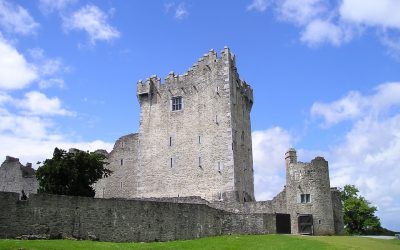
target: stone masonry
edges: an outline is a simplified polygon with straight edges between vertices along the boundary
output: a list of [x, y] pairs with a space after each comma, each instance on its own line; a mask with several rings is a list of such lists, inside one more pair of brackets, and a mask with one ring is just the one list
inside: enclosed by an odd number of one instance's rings
[[[139, 133], [120, 137], [110, 155], [110, 167], [115, 175], [96, 184], [96, 196], [105, 198], [118, 197], [134, 198], [139, 197], [165, 197], [198, 196], [211, 201], [227, 199], [239, 201], [254, 201], [254, 193], [250, 115], [253, 102], [252, 88], [241, 80], [236, 68], [235, 57], [228, 48], [224, 48], [219, 58], [214, 50], [211, 50], [201, 58], [184, 75], [177, 75], [171, 71], [162, 85], [158, 76], [152, 76], [148, 79], [137, 83], [137, 95], [141, 108]], [[172, 102], [173, 98], [180, 98], [180, 108], [173, 111]]]
[[32, 167], [32, 163], [27, 163], [25, 167], [20, 163], [18, 158], [7, 156], [5, 160], [0, 167], [0, 191], [11, 192], [15, 192], [21, 194], [22, 189], [28, 197], [30, 193], [36, 193], [38, 188], [38, 183], [35, 177], [35, 171]]
[[[17, 201], [13, 195], [0, 192], [0, 199], [15, 213], [20, 210], [26, 218], [34, 218], [25, 224], [18, 220], [16, 231], [7, 231], [5, 227], [15, 227], [12, 217], [0, 216], [0, 237], [14, 237], [21, 234], [38, 233], [71, 235], [78, 238], [87, 238], [89, 234], [94, 234], [102, 240], [121, 241], [150, 241], [194, 238], [229, 233], [282, 233], [322, 235], [341, 234], [343, 230], [342, 206], [339, 190], [330, 187], [328, 163], [323, 157], [317, 157], [308, 163], [298, 162], [296, 149], [289, 149], [285, 155], [286, 169], [286, 186], [270, 201], [255, 201], [254, 192], [250, 113], [253, 103], [253, 90], [247, 83], [239, 78], [234, 54], [226, 46], [219, 57], [213, 49], [201, 58], [183, 76], [171, 72], [162, 84], [157, 75], [137, 83], [137, 97], [141, 107], [139, 132], [123, 136], [117, 140], [112, 151], [108, 153], [103, 150], [96, 151], [107, 156], [112, 175], [97, 182], [94, 186], [97, 199], [75, 198], [61, 198], [57, 196], [35, 195], [27, 203]], [[16, 158], [8, 157], [0, 169], [0, 191], [36, 193], [37, 186], [31, 166], [22, 166]], [[58, 218], [56, 223], [51, 223], [52, 217]], [[38, 231], [35, 225], [39, 225], [44, 231]], [[193, 219], [190, 210], [195, 214]], [[54, 208], [56, 212], [46, 208]], [[95, 217], [100, 216], [101, 222]]]

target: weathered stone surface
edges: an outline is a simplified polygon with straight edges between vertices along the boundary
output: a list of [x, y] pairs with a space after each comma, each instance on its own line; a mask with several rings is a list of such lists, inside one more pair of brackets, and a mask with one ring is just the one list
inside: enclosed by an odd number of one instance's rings
[[25, 167], [20, 163], [18, 158], [7, 156], [5, 161], [1, 164], [0, 169], [0, 191], [11, 192], [15, 192], [21, 194], [22, 189], [28, 197], [30, 193], [37, 193], [38, 184], [37, 180], [35, 176], [35, 171], [32, 167], [32, 163], [27, 163]]
[[275, 214], [236, 214], [213, 208], [206, 204], [197, 204], [139, 200], [111, 199], [97, 199], [93, 198], [37, 194], [31, 194], [28, 201], [20, 201], [17, 193], [0, 192], [0, 238], [12, 238], [19, 237], [30, 239], [42, 237], [47, 238], [70, 238], [109, 241], [131, 241], [138, 242], [159, 241], [180, 240], [235, 233], [248, 234], [262, 234], [275, 232]]
[[[165, 197], [198, 196], [211, 201], [229, 199], [240, 201], [254, 201], [254, 193], [250, 115], [253, 99], [252, 88], [239, 78], [235, 64], [235, 57], [226, 47], [219, 58], [213, 50], [203, 56], [185, 75], [176, 75], [172, 72], [168, 75], [163, 85], [157, 76], [152, 76], [148, 79], [137, 83], [137, 95], [141, 108], [139, 133], [121, 137], [116, 143], [110, 155], [110, 168], [115, 172], [112, 176], [96, 183], [96, 197], [123, 197], [127, 198], [140, 197]], [[174, 97], [182, 97], [182, 110], [172, 111], [171, 103]]]

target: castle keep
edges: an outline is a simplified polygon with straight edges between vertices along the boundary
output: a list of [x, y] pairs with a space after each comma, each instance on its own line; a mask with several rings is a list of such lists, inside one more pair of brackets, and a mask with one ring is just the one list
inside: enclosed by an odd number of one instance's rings
[[[282, 233], [323, 235], [328, 234], [341, 234], [343, 227], [342, 206], [338, 189], [330, 187], [328, 163], [323, 157], [317, 157], [308, 163], [298, 162], [295, 149], [291, 149], [285, 154], [286, 170], [286, 185], [276, 197], [268, 201], [255, 201], [254, 190], [250, 113], [253, 103], [253, 90], [246, 82], [240, 79], [236, 66], [235, 57], [226, 46], [219, 56], [213, 49], [199, 59], [185, 74], [178, 75], [171, 71], [162, 84], [160, 78], [153, 76], [137, 83], [137, 97], [141, 108], [139, 132], [123, 136], [117, 140], [111, 153], [104, 152], [107, 156], [112, 175], [97, 182], [94, 187], [97, 199], [73, 197], [68, 198], [69, 202], [58, 196], [32, 194], [26, 202], [18, 201], [18, 194], [0, 193], [4, 206], [0, 206], [0, 237], [13, 237], [23, 234], [59, 234], [81, 238], [91, 238], [87, 235], [96, 235], [100, 240], [123, 241], [144, 241], [184, 239], [232, 233]], [[11, 169], [23, 168], [8, 157], [0, 169], [0, 183], [3, 187], [3, 191], [20, 192], [22, 185], [10, 184]], [[27, 216], [28, 222], [18, 220], [18, 226], [11, 217], [1, 216], [9, 211], [18, 211]], [[37, 186], [32, 186], [28, 193], [35, 193]], [[13, 225], [13, 231], [6, 231], [7, 225]], [[42, 232], [32, 225], [43, 225]], [[57, 220], [56, 226], [50, 220]], [[111, 235], [111, 231], [120, 232]]]
[[206, 54], [183, 75], [177, 75], [172, 72], [168, 75], [163, 85], [157, 75], [137, 83], [137, 95], [141, 110], [139, 133], [125, 136], [118, 140], [110, 156], [110, 168], [115, 172], [114, 176], [99, 182], [96, 186], [96, 196], [104, 198], [117, 197], [131, 198], [136, 197], [165, 197], [198, 196], [210, 201], [226, 199], [241, 201], [254, 201], [254, 193], [250, 113], [253, 102], [252, 88], [239, 78], [236, 67], [234, 55], [226, 47], [219, 58], [212, 49]]

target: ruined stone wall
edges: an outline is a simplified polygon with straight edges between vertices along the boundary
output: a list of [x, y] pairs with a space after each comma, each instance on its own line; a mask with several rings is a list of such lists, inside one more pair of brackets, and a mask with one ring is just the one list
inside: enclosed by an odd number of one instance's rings
[[344, 233], [344, 227], [343, 210], [343, 206], [342, 201], [340, 195], [340, 191], [336, 188], [331, 188], [331, 193], [333, 209], [334, 224], [335, 230], [335, 234], [340, 235]]
[[[296, 152], [292, 150], [287, 153], [286, 160], [286, 186], [287, 206], [288, 212], [291, 216], [292, 233], [299, 234], [298, 221], [298, 215], [305, 214], [311, 214], [313, 217], [313, 233], [316, 235], [334, 234], [335, 232], [332, 201], [330, 187], [328, 163], [323, 157], [317, 157], [308, 163], [297, 162]], [[302, 195], [310, 194], [310, 202], [301, 202], [301, 195]]]
[[120, 137], [115, 143], [112, 151], [107, 156], [107, 162], [109, 163], [106, 167], [114, 172], [109, 177], [99, 180], [94, 186], [96, 193], [95, 198], [140, 197], [138, 190], [138, 160], [138, 149], [139, 145], [138, 134], [130, 134]]
[[[139, 136], [138, 189], [140, 194], [144, 197], [160, 197], [199, 196], [208, 200], [216, 200], [227, 199], [243, 201], [245, 196], [250, 200], [254, 199], [251, 152], [250, 121], [239, 122], [239, 119], [249, 119], [250, 106], [245, 109], [245, 116], [232, 118], [233, 114], [231, 101], [231, 90], [237, 90], [237, 98], [241, 100], [242, 95], [252, 96], [250, 87], [240, 80], [237, 88], [237, 78], [232, 77], [234, 65], [234, 58], [227, 47], [222, 52], [220, 57], [212, 50], [204, 56], [183, 75], [175, 75], [172, 71], [162, 85], [158, 77], [154, 76], [143, 82], [138, 82], [137, 93], [141, 108]], [[234, 151], [232, 122], [240, 123], [240, 128], [246, 132], [246, 140], [242, 149]], [[177, 111], [171, 111], [171, 101], [173, 97], [182, 97], [182, 109]], [[242, 105], [245, 101], [240, 101], [236, 106]], [[233, 158], [240, 151], [241, 156]]]
[[95, 238], [101, 241], [116, 241], [120, 242], [127, 241], [139, 242], [158, 241], [181, 240], [235, 233], [246, 234], [256, 234], [275, 233], [275, 214], [235, 214], [212, 208], [205, 204], [195, 204], [136, 200], [114, 199], [100, 199], [81, 197], [34, 194], [26, 201], [20, 201], [17, 193], [10, 193], [0, 192], [0, 238], [13, 238], [23, 235], [46, 235], [53, 238], [66, 237], [72, 237], [82, 239], [91, 239]]
[[27, 196], [31, 193], [37, 193], [38, 185], [37, 180], [35, 176], [35, 172], [30, 163], [24, 166], [20, 163], [18, 158], [7, 156], [5, 160], [0, 167], [0, 191], [15, 192], [20, 194], [23, 189]]

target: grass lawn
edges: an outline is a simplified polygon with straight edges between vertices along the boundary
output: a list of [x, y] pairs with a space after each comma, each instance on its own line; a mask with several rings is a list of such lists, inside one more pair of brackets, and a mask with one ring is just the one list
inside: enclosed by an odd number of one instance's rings
[[59, 250], [68, 249], [117, 249], [119, 250], [126, 249], [138, 250], [163, 249], [227, 249], [231, 250], [236, 249], [243, 249], [250, 250], [255, 249], [259, 250], [264, 249], [305, 249], [309, 250], [318, 249], [376, 249], [383, 250], [400, 249], [400, 240], [385, 240], [355, 237], [341, 236], [320, 236], [308, 237], [284, 235], [234, 235], [230, 236], [212, 237], [194, 240], [152, 243], [118, 243], [68, 240], [34, 240], [30, 241], [14, 240], [0, 240], [0, 249], [16, 249], [20, 250], [31, 249], [55, 249]]

